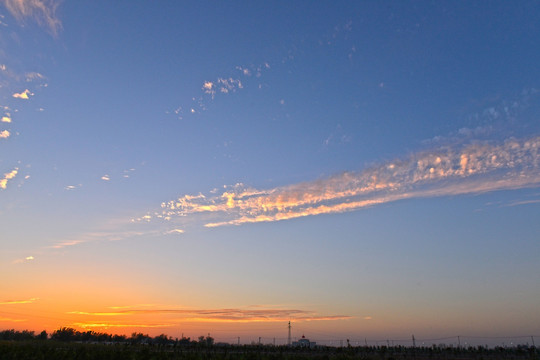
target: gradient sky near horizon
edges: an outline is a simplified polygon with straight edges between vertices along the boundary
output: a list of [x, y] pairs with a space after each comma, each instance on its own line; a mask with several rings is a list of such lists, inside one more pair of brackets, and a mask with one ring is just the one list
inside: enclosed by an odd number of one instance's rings
[[540, 2], [536, 1], [316, 1], [229, 2], [1, 0], [0, 15], [0, 329], [52, 330], [62, 327], [127, 334], [135, 331], [193, 337], [210, 333], [219, 341], [248, 342], [261, 337], [286, 342], [288, 321], [293, 322], [293, 335], [320, 340], [463, 336], [540, 336], [540, 66]]

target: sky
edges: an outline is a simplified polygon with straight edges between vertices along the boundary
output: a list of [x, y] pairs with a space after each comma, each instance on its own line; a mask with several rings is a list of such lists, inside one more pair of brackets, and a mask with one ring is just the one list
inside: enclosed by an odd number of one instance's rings
[[335, 344], [342, 339], [373, 344], [383, 338], [455, 343], [458, 336], [471, 342], [540, 341], [540, 237], [540, 3], [536, 1], [232, 1], [107, 1], [1, 0], [0, 11], [0, 329], [54, 330], [63, 327], [122, 334], [137, 332], [195, 337], [210, 334], [218, 341], [249, 343], [255, 341], [287, 343], [287, 323], [291, 321], [293, 339], [303, 335], [318, 343]]

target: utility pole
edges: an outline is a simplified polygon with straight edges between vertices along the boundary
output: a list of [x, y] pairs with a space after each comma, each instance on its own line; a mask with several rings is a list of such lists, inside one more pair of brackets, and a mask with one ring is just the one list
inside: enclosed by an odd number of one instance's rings
[[240, 345], [240, 337], [238, 337], [238, 345]]
[[414, 333], [412, 336], [413, 345], [413, 349], [415, 346], [416, 348]]
[[460, 348], [460, 336], [456, 337], [458, 338], [458, 348]]
[[531, 336], [532, 343], [533, 347], [535, 347], [534, 336]]

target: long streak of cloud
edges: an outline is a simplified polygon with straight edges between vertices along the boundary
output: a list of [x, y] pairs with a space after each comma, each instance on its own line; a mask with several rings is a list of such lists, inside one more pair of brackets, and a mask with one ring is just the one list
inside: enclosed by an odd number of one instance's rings
[[0, 316], [0, 321], [3, 322], [24, 322], [28, 320], [26, 319], [21, 319], [7, 318]]
[[341, 315], [319, 315], [312, 311], [293, 309], [247, 309], [231, 308], [229, 309], [137, 309], [108, 312], [86, 312], [76, 311], [70, 312], [67, 314], [101, 317], [134, 316], [132, 315], [156, 315], [160, 314], [175, 315], [179, 317], [184, 321], [226, 322], [270, 322], [291, 320], [300, 321], [344, 320], [353, 318], [351, 316]]
[[86, 329], [101, 328], [107, 329], [108, 328], [161, 328], [174, 326], [177, 324], [122, 324], [106, 323], [100, 322], [102, 323], [88, 322], [89, 323], [81, 322], [77, 322], [72, 325]]
[[0, 302], [0, 305], [7, 305], [24, 304], [28, 304], [33, 303], [39, 300], [39, 298], [30, 298], [32, 299], [16, 300], [11, 300]]
[[410, 198], [445, 196], [464, 194], [473, 194], [501, 190], [540, 186], [540, 136], [524, 139], [508, 139], [501, 143], [475, 143], [464, 146], [448, 146], [434, 150], [417, 153], [403, 159], [399, 159], [358, 172], [347, 172], [324, 179], [265, 190], [252, 189], [240, 184], [227, 188], [222, 192], [208, 197], [202, 194], [185, 196], [161, 204], [161, 211], [145, 215], [141, 220], [149, 221], [156, 218], [167, 220], [180, 219], [199, 214], [208, 214], [213, 221], [206, 222], [205, 227], [277, 221], [314, 215], [346, 212], [393, 201]]

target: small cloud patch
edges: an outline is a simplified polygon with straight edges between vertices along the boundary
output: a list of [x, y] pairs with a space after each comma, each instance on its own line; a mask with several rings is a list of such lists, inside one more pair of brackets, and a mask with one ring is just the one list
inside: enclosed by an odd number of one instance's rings
[[12, 96], [15, 98], [22, 99], [26, 100], [29, 99], [29, 96], [33, 96], [34, 94], [27, 89], [20, 93], [14, 93]]

